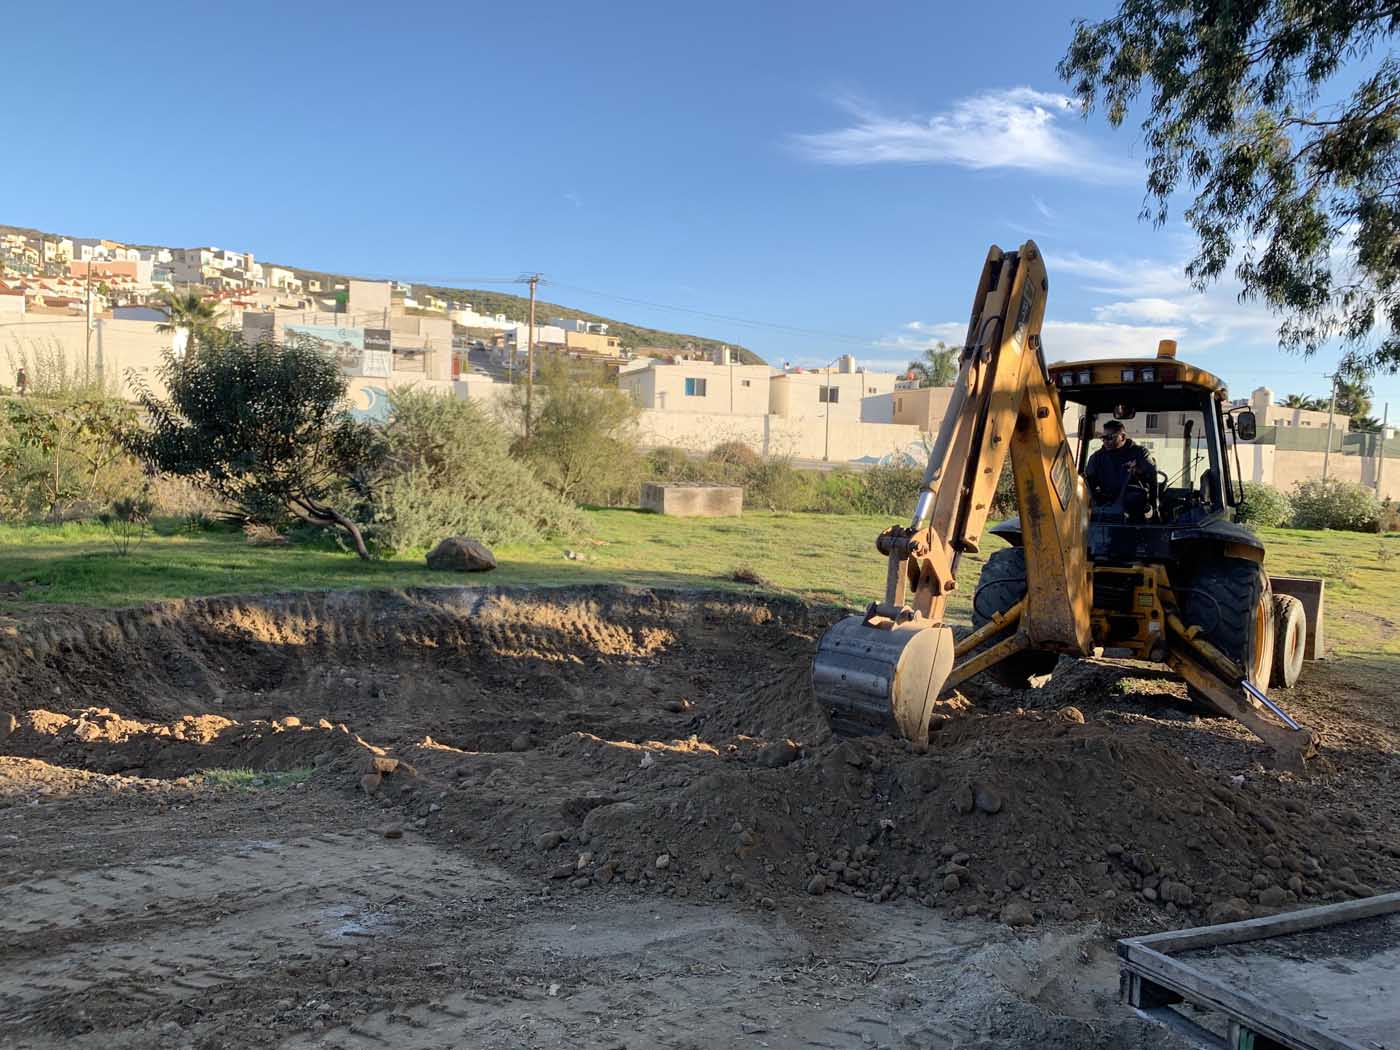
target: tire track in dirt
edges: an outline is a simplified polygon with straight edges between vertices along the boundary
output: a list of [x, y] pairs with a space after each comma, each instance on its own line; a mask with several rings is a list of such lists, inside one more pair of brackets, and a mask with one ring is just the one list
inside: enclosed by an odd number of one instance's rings
[[0, 891], [0, 1032], [16, 1033], [59, 1029], [73, 1007], [94, 992], [130, 998], [135, 1006], [201, 998], [218, 988], [265, 977], [270, 960], [302, 958], [312, 968], [320, 957], [396, 935], [398, 925], [385, 903], [405, 900], [430, 908], [455, 895], [498, 888], [508, 882], [504, 875], [461, 856], [417, 842], [392, 842], [351, 834], [331, 834], [288, 840], [244, 840], [221, 850], [137, 865], [123, 865], [16, 883]]

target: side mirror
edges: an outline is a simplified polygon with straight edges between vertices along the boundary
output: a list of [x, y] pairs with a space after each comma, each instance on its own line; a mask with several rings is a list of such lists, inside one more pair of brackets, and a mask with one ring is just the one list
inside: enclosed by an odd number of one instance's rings
[[1257, 426], [1255, 413], [1250, 410], [1243, 410], [1235, 415], [1235, 428], [1238, 439], [1245, 441], [1253, 441], [1257, 433]]
[[1115, 406], [1113, 416], [1120, 420], [1130, 420], [1135, 418], [1137, 414], [1135, 406], [1120, 404]]

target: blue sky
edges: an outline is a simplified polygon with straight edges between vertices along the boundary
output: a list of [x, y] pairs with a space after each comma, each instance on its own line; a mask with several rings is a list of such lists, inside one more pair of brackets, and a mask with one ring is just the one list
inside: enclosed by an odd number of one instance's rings
[[[31, 5], [7, 27], [6, 82], [35, 101], [21, 159], [0, 165], [0, 222], [177, 246], [210, 243], [310, 267], [455, 284], [538, 269], [552, 282], [545, 297], [635, 322], [740, 341], [771, 360], [819, 365], [846, 351], [872, 366], [898, 367], [932, 338], [959, 338], [982, 259], [992, 241], [1009, 248], [1032, 235], [1046, 252], [1052, 278], [1046, 347], [1050, 358], [1098, 352], [1151, 353], [1159, 336], [1178, 335], [1183, 356], [1224, 374], [1237, 396], [1264, 382], [1279, 392], [1323, 393], [1332, 359], [1282, 356], [1266, 313], [1237, 303], [1229, 286], [1196, 296], [1180, 276], [1192, 243], [1179, 226], [1158, 230], [1136, 218], [1142, 201], [1141, 148], [1135, 127], [1114, 131], [1063, 111], [1055, 69], [1075, 17], [1107, 14], [1108, 3], [1004, 5], [993, 18], [976, 5], [906, 4], [717, 3], [695, 6], [647, 3], [491, 5], [426, 2], [413, 5]], [[1400, 379], [1379, 377], [1376, 401], [1389, 397], [1400, 415]], [[625, 299], [788, 327], [753, 326]]]

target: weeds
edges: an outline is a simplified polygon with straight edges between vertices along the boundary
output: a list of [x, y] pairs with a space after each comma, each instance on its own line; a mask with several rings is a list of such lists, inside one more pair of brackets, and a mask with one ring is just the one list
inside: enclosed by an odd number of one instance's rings
[[122, 497], [114, 500], [109, 509], [98, 514], [98, 521], [106, 529], [117, 556], [128, 556], [132, 546], [143, 543], [150, 525], [150, 517], [153, 504], [148, 494], [144, 491], [136, 496]]
[[211, 787], [252, 791], [262, 789], [284, 789], [306, 782], [314, 771], [309, 767], [297, 767], [287, 770], [254, 770], [246, 767], [225, 769], [220, 768], [204, 770], [201, 775], [203, 782]]

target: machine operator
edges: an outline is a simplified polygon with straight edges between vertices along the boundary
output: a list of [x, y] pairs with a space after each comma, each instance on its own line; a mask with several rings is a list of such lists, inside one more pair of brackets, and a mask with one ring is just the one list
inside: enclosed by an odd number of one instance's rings
[[1133, 517], [1144, 516], [1151, 502], [1157, 479], [1156, 467], [1148, 451], [1126, 436], [1122, 422], [1116, 419], [1110, 419], [1104, 423], [1100, 436], [1102, 444], [1088, 459], [1084, 472], [1095, 506], [1106, 506], [1118, 503], [1121, 498], [1126, 511]]

